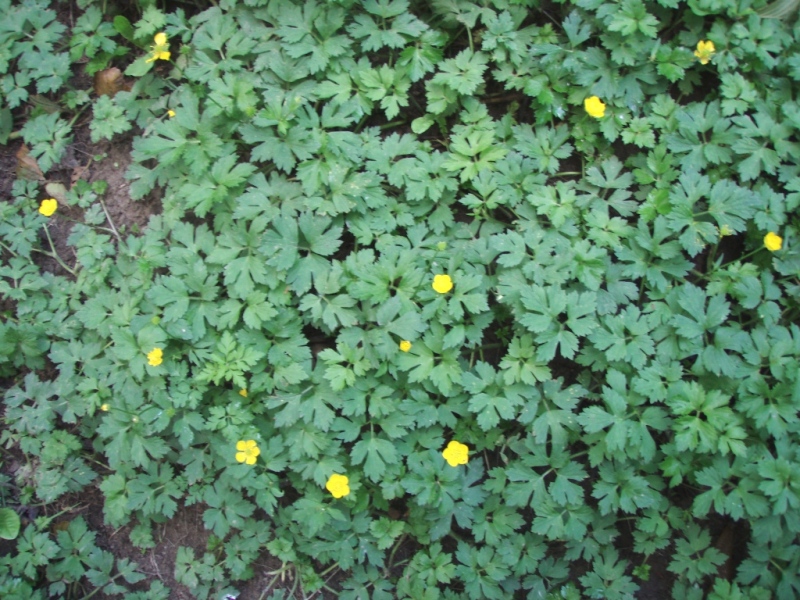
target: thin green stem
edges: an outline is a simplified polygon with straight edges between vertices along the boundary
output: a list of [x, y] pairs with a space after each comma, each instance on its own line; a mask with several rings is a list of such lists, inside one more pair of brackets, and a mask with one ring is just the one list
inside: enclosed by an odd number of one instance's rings
[[403, 533], [398, 539], [393, 548], [390, 554], [389, 558], [387, 562], [387, 569], [385, 572], [388, 576], [388, 569], [392, 568], [393, 564], [393, 560], [396, 553], [403, 542], [406, 539], [407, 535], [406, 533]]
[[74, 276], [76, 276], [76, 272], [71, 268], [67, 265], [64, 262], [58, 254], [55, 248], [55, 246], [49, 233], [48, 225], [45, 222], [44, 226], [44, 230], [52, 251], [52, 257], [67, 271]]
[[119, 242], [122, 242], [121, 237], [116, 228], [113, 222], [105, 204], [102, 198], [99, 198], [100, 203], [106, 216], [108, 222], [110, 226], [113, 233], [116, 237]]
[[339, 567], [339, 563], [337, 562], [327, 568], [319, 574], [321, 578], [322, 577], [326, 575], [328, 573]]
[[261, 595], [260, 594], [259, 600], [263, 600], [266, 596], [266, 594], [270, 591], [277, 581], [279, 576], [275, 576], [269, 584], [264, 590]]
[[[84, 596], [82, 600], [87, 600], [91, 598], [106, 586], [99, 586], [101, 587], [96, 587], [93, 591], [88, 594]], [[112, 583], [122, 576], [121, 572], [113, 577], [111, 579], [108, 583]]]
[[0, 247], [1, 247], [13, 255], [13, 256], [18, 257], [19, 255], [9, 247], [5, 244], [2, 242], [0, 242]]

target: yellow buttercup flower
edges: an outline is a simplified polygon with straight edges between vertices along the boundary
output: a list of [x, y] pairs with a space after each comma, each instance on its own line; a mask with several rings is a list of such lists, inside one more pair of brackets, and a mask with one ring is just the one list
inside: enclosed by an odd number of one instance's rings
[[58, 207], [58, 203], [56, 199], [50, 198], [42, 201], [38, 210], [40, 214], [49, 217], [53, 215], [56, 211]]
[[244, 388], [239, 390], [239, 395], [246, 398], [248, 397], [248, 393], [246, 389], [245, 390]]
[[257, 458], [260, 454], [260, 451], [255, 440], [244, 440], [237, 442], [236, 447], [237, 452], [235, 456], [236, 460], [241, 463], [246, 463], [247, 465], [251, 465], [255, 464]]
[[433, 289], [437, 292], [441, 294], [445, 294], [449, 292], [453, 287], [453, 282], [450, 276], [445, 274], [439, 274], [435, 276], [432, 285]]
[[348, 476], [337, 474], [332, 474], [328, 480], [325, 487], [332, 494], [334, 498], [341, 498], [348, 495], [350, 492]]
[[159, 366], [163, 361], [163, 349], [156, 347], [147, 354], [148, 364], [151, 366]]
[[703, 66], [710, 62], [712, 56], [715, 52], [715, 47], [713, 41], [706, 41], [701, 40], [697, 44], [696, 50], [694, 51], [694, 55]]
[[596, 118], [600, 118], [604, 117], [606, 106], [597, 96], [591, 96], [586, 98], [584, 102], [584, 106], [587, 113], [592, 117]]
[[467, 464], [468, 460], [468, 454], [469, 450], [468, 446], [457, 441], [450, 441], [446, 448], [441, 454], [450, 466], [454, 467]]
[[168, 117], [170, 118], [174, 118], [176, 115], [175, 111], [170, 109], [167, 112]]
[[168, 45], [167, 37], [165, 33], [161, 32], [154, 35], [154, 44], [151, 48], [151, 57], [146, 60], [146, 62], [153, 62], [156, 60], [169, 60], [171, 55]]
[[109, 404], [105, 403], [104, 403], [100, 405], [100, 410], [104, 412], [108, 412], [110, 409], [110, 408]]
[[402, 340], [399, 345], [399, 349], [403, 352], [407, 352], [411, 349], [412, 345], [410, 341], [406, 340]]
[[782, 247], [783, 240], [782, 237], [773, 232], [770, 232], [765, 235], [764, 240], [764, 245], [769, 251], [774, 252], [780, 250]]

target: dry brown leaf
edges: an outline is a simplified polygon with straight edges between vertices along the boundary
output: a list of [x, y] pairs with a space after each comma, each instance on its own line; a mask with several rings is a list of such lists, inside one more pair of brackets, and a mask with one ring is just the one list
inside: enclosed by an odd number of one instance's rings
[[108, 95], [112, 97], [119, 91], [125, 88], [125, 83], [121, 71], [115, 67], [96, 72], [94, 76], [94, 91], [99, 96], [104, 95]]
[[82, 178], [84, 174], [88, 169], [92, 161], [90, 160], [86, 165], [82, 166], [78, 166], [74, 168], [70, 178], [70, 188], [74, 186], [78, 180]]
[[45, 190], [47, 194], [51, 197], [56, 199], [60, 204], [66, 204], [66, 200], [67, 190], [65, 185], [59, 182], [48, 182], [45, 186]]
[[45, 181], [44, 175], [38, 164], [37, 160], [29, 155], [29, 150], [27, 146], [22, 145], [16, 154], [17, 161], [16, 174], [18, 178], [32, 180]]

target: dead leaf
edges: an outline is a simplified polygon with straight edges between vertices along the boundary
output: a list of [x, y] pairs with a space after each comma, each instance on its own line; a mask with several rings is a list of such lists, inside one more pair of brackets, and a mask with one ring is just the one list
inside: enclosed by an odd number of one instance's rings
[[112, 97], [120, 90], [124, 89], [125, 85], [124, 79], [121, 71], [115, 67], [96, 72], [94, 76], [94, 91], [99, 96], [104, 95], [108, 95]]
[[18, 178], [41, 181], [45, 180], [44, 174], [38, 164], [37, 160], [29, 155], [29, 148], [23, 144], [16, 153], [17, 163], [16, 173]]
[[67, 190], [63, 183], [56, 182], [49, 182], [45, 185], [45, 189], [48, 195], [57, 200], [61, 204], [66, 204], [66, 198]]
[[70, 178], [70, 189], [74, 186], [78, 180], [82, 178], [92, 163], [93, 161], [91, 158], [87, 164], [83, 166], [79, 165], [74, 168]]

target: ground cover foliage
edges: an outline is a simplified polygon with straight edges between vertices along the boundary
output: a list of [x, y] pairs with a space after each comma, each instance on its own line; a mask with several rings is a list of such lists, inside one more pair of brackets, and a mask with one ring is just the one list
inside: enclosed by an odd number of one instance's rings
[[[0, 375], [7, 380], [2, 443], [25, 456], [25, 468], [4, 481], [6, 507], [47, 504], [95, 485], [103, 492], [105, 523], [129, 529], [133, 545], [153, 547], [152, 527], [197, 504], [212, 535], [206, 554], [179, 547], [174, 578], [200, 598], [222, 598], [253, 576], [252, 562], [264, 551], [282, 561], [297, 594], [331, 589], [341, 598], [633, 598], [658, 562], [674, 599], [796, 598], [800, 595], [799, 284], [799, 31], [790, 9], [771, 8], [785, 19], [762, 18], [749, 0], [634, 0], [543, 3], [538, 0], [221, 1], [191, 10], [142, 1], [125, 14], [104, 1], [80, 0], [72, 29], [59, 20], [57, 2], [0, 0], [0, 134], [3, 142], [21, 138], [27, 151], [2, 212]], [[161, 581], [144, 582], [136, 564], [102, 549], [82, 518], [55, 532], [44, 516], [22, 526], [13, 554], [0, 558], [2, 598], [82, 597], [76, 589], [153, 600], [171, 595]], [[88, 120], [93, 142], [133, 138], [129, 179], [132, 199], [158, 198], [162, 207], [141, 230], [117, 227], [107, 212], [103, 182], [53, 182], [80, 119]], [[738, 555], [729, 557], [714, 540], [731, 523], [736, 526]], [[73, 219], [66, 249], [52, 242], [49, 227]], [[79, 73], [111, 80], [109, 89], [75, 86]]]

